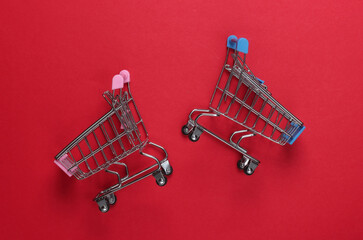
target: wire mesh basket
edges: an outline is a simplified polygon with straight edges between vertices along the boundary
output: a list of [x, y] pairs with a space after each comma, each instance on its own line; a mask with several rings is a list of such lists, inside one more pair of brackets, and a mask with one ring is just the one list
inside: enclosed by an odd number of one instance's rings
[[[111, 109], [104, 115], [85, 130], [62, 150], [56, 156], [54, 162], [69, 176], [73, 176], [80, 180], [91, 176], [102, 170], [117, 176], [118, 183], [100, 192], [94, 200], [98, 203], [99, 209], [103, 212], [107, 212], [110, 205], [114, 204], [116, 200], [115, 192], [149, 176], [154, 176], [159, 186], [164, 186], [167, 181], [166, 175], [170, 175], [173, 171], [168, 160], [168, 154], [164, 148], [150, 141], [143, 121], [130, 91], [130, 75], [128, 71], [124, 70], [119, 74], [114, 76], [112, 82], [112, 92], [106, 91], [103, 96], [110, 106]], [[122, 160], [138, 150], [140, 154], [153, 160], [151, 165], [147, 166], [142, 170], [132, 175], [129, 174], [129, 166]], [[150, 146], [161, 152], [165, 157], [160, 159], [144, 151], [145, 146]], [[109, 167], [114, 164], [125, 168], [126, 175], [121, 178], [119, 172], [110, 170]]]
[[[246, 64], [246, 58], [249, 44], [247, 39], [243, 38], [238, 38], [233, 35], [228, 37], [227, 42], [227, 54], [220, 74], [209, 104], [209, 109], [194, 109], [189, 115], [189, 119], [187, 124], [182, 127], [182, 134], [189, 135], [189, 139], [194, 142], [199, 140], [201, 134], [204, 132], [208, 133], [243, 154], [241, 158], [236, 165], [248, 175], [252, 175], [260, 162], [248, 154], [246, 150], [240, 145], [243, 139], [257, 135], [263, 136], [273, 142], [283, 145], [287, 143], [293, 144], [303, 131], [305, 127], [303, 123], [276, 100], [268, 90], [263, 80], [257, 78]], [[225, 139], [198, 123], [198, 120], [202, 117], [208, 117], [217, 118], [222, 116], [240, 125], [243, 129], [236, 131], [231, 134], [229, 139]]]

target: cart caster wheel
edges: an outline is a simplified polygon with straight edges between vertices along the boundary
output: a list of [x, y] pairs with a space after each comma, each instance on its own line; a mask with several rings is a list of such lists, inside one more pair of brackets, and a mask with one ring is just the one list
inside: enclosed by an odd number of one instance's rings
[[242, 162], [242, 159], [241, 159], [237, 161], [237, 167], [242, 170], [245, 168], [245, 164], [243, 160]]
[[116, 203], [117, 199], [114, 193], [113, 193], [107, 196], [108, 203], [111, 205], [114, 205]]
[[251, 175], [255, 172], [254, 171], [253, 169], [249, 167], [246, 167], [243, 169], [245, 174], [247, 175]]
[[188, 135], [189, 134], [189, 130], [187, 125], [184, 125], [182, 128], [182, 132], [184, 135]]
[[161, 177], [163, 178], [158, 178], [160, 179], [156, 180], [157, 185], [161, 186], [161, 187], [166, 185], [167, 181], [167, 178], [165, 177]]
[[189, 135], [189, 139], [193, 142], [197, 142], [199, 140], [200, 136], [195, 135], [192, 131]]
[[171, 165], [165, 172], [165, 170], [162, 172], [166, 173], [164, 174], [168, 176], [172, 174], [173, 173], [173, 169]]
[[109, 203], [107, 201], [103, 201], [105, 202], [100, 206], [99, 205], [99, 210], [103, 213], [105, 213], [109, 211]]

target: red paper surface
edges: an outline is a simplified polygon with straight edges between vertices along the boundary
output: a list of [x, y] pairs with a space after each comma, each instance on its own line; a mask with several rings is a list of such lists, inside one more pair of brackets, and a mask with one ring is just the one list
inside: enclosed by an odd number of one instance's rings
[[[362, 239], [362, 120], [362, 43], [363, 3], [355, 1], [86, 1], [4, 1], [0, 3], [1, 143], [1, 210], [0, 239], [287, 239]], [[86, 127], [107, 111], [107, 104], [100, 95], [110, 89], [112, 76], [127, 68], [131, 74], [131, 89], [152, 140], [167, 149], [174, 172], [165, 187], [157, 187], [154, 179], [150, 177], [117, 193], [118, 203], [106, 214], [100, 213], [92, 199], [101, 190], [111, 184], [113, 179], [101, 173], [81, 181], [68, 177], [53, 162], [54, 156]], [[181, 134], [181, 126], [186, 123], [189, 112], [194, 108], [207, 108], [224, 60], [226, 39], [231, 34], [247, 38], [250, 44], [247, 62], [255, 74], [266, 82], [274, 97], [301, 120], [308, 127], [293, 146], [280, 146], [261, 137], [256, 137], [245, 144], [246, 150], [262, 162], [253, 176], [247, 176], [237, 169], [236, 162], [241, 156], [234, 150], [206, 134], [195, 144]], [[216, 130], [221, 128], [215, 121]]]

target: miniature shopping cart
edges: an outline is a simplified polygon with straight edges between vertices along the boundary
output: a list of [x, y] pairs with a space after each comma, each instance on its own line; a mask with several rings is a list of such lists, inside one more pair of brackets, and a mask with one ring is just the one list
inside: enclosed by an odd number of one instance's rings
[[[168, 154], [164, 148], [156, 144], [149, 141], [148, 134], [130, 91], [130, 76], [128, 71], [124, 70], [119, 74], [114, 76], [112, 82], [112, 92], [106, 91], [103, 96], [112, 109], [99, 119], [83, 132], [59, 153], [55, 158], [55, 163], [69, 176], [74, 176], [78, 179], [84, 179], [102, 170], [117, 176], [118, 183], [100, 192], [94, 199], [97, 203], [101, 212], [108, 212], [110, 205], [115, 204], [116, 200], [115, 192], [149, 176], [154, 176], [156, 183], [160, 186], [164, 186], [167, 182], [165, 175], [170, 175], [173, 170], [168, 161]], [[123, 160], [128, 156], [138, 150], [141, 155], [152, 159], [152, 164], [135, 174], [130, 175], [128, 166]], [[145, 151], [146, 146], [153, 147], [165, 157], [161, 160]], [[125, 171], [122, 178], [119, 172], [109, 169], [111, 165], [120, 167]]]
[[[249, 154], [241, 145], [242, 140], [257, 134], [281, 145], [285, 145], [286, 143], [293, 144], [305, 128], [302, 122], [292, 114], [277, 101], [272, 96], [263, 81], [255, 76], [246, 64], [246, 55], [248, 52], [248, 41], [244, 38], [238, 38], [232, 35], [227, 38], [227, 52], [225, 61], [209, 105], [209, 109], [194, 109], [189, 115], [188, 124], [182, 127], [182, 134], [189, 135], [189, 139], [194, 142], [199, 140], [201, 134], [205, 132], [209, 134], [233, 148], [242, 154], [242, 158], [237, 163], [238, 168], [243, 169], [247, 175], [252, 175], [260, 162]], [[229, 139], [224, 139], [197, 122], [202, 117], [207, 117], [218, 118], [222, 116], [243, 127], [243, 129], [232, 132]]]

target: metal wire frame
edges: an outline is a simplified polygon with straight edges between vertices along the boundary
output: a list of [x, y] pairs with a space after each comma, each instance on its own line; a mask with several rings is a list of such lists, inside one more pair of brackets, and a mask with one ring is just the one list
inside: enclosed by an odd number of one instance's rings
[[[246, 63], [246, 53], [241, 57], [237, 49], [239, 47], [227, 44], [227, 51], [225, 60], [215, 88], [210, 101], [208, 109], [195, 109], [190, 112], [188, 123], [181, 128], [184, 135], [189, 135], [189, 139], [194, 142], [198, 140], [203, 132], [207, 133], [241, 153], [243, 157], [237, 163], [238, 168], [243, 170], [248, 175], [252, 175], [260, 162], [249, 154], [241, 145], [242, 140], [258, 134], [276, 143], [283, 145], [288, 141], [291, 145], [304, 129], [303, 123], [272, 97], [272, 94], [267, 90], [267, 86], [252, 73]], [[225, 139], [198, 123], [199, 118], [217, 118], [223, 116], [242, 126], [244, 129], [235, 131], [230, 135], [229, 139]], [[226, 82], [221, 80], [226, 75]], [[232, 90], [232, 83], [237, 86]], [[234, 36], [232, 36], [234, 40], [238, 39]]]
[[[226, 58], [215, 88], [210, 101], [209, 107], [212, 111], [229, 119], [239, 124], [253, 132], [281, 145], [286, 144], [298, 130], [303, 123], [296, 117], [292, 114], [276, 100], [272, 97], [271, 93], [267, 91], [267, 87], [256, 78], [246, 64], [246, 54], [244, 54], [242, 59], [238, 52], [227, 48]], [[225, 111], [220, 110], [222, 102], [227, 100], [227, 97], [231, 99], [230, 103]], [[223, 75], [226, 71], [228, 78], [224, 88], [219, 87]], [[236, 114], [232, 114], [230, 111], [232, 104], [239, 104], [239, 108]], [[237, 81], [238, 81], [236, 90], [233, 94], [230, 90], [231, 81]], [[265, 122], [264, 127], [259, 130], [256, 129], [256, 125], [260, 119]], [[244, 85], [248, 90], [244, 93], [242, 98], [238, 96], [241, 92], [241, 86]], [[267, 105], [271, 109], [266, 117], [262, 113]], [[256, 118], [253, 124], [249, 126], [247, 123], [252, 115]], [[270, 133], [264, 132], [268, 126], [272, 126], [272, 132]], [[262, 104], [260, 108], [257, 107], [256, 102], [261, 99], [262, 100]], [[248, 109], [244, 116], [240, 116], [243, 108]], [[222, 94], [220, 98], [215, 100], [217, 91]], [[249, 104], [246, 100], [253, 96], [253, 101]], [[233, 62], [232, 66], [227, 63], [230, 58]], [[217, 100], [218, 105], [214, 107], [213, 102]], [[273, 122], [272, 118], [276, 119]]]
[[110, 171], [107, 166], [105, 171], [112, 174], [116, 175], [118, 180], [116, 184], [98, 193], [94, 200], [94, 201], [98, 202], [106, 196], [124, 188], [130, 186], [130, 185], [146, 178], [152, 175], [159, 174], [161, 169], [161, 168], [170, 170], [170, 166], [167, 161], [168, 155], [165, 149], [159, 145], [158, 145], [149, 141], [144, 146], [149, 145], [154, 147], [160, 150], [164, 153], [164, 158], [160, 160], [154, 156], [145, 152], [143, 147], [140, 150], [140, 154], [151, 159], [156, 162], [152, 165], [130, 176], [129, 173], [128, 167], [125, 163], [119, 162], [115, 162], [114, 164], [123, 166], [125, 168], [126, 174], [122, 179], [117, 171]]
[[[113, 163], [123, 158], [144, 147], [149, 140], [147, 131], [133, 98], [131, 94], [130, 85], [127, 83], [127, 90], [123, 92], [120, 90], [118, 96], [114, 90], [112, 93], [106, 91], [103, 95], [106, 100], [110, 105], [113, 108], [84, 131], [61, 151], [56, 157], [56, 161], [66, 154], [68, 155], [68, 161], [73, 164], [66, 166], [67, 170], [73, 172], [73, 175], [78, 179], [84, 179], [106, 168]], [[89, 139], [87, 138], [94, 137], [97, 144], [97, 149], [92, 149]], [[133, 105], [138, 121], [136, 122], [128, 105]], [[116, 126], [115, 122], [113, 119], [115, 115], [121, 124], [123, 129], [124, 130], [120, 131], [120, 126]], [[126, 138], [131, 147], [127, 149], [120, 139]], [[71, 152], [75, 150], [78, 151], [81, 157], [80, 159], [76, 159]], [[101, 132], [103, 139], [107, 140], [101, 145], [100, 136], [97, 136], [96, 132]], [[119, 144], [122, 153], [117, 153], [117, 152], [113, 144]], [[96, 167], [91, 167], [88, 161], [92, 159], [96, 165]], [[105, 150], [108, 148], [112, 152], [112, 157], [108, 156]], [[83, 140], [86, 144], [86, 149], [82, 149], [80, 144]], [[108, 123], [111, 128], [111, 132], [106, 129], [105, 124]], [[97, 159], [96, 154], [101, 152], [102, 159]], [[140, 130], [144, 131], [145, 135], [142, 140]], [[81, 165], [85, 166], [85, 168], [81, 169]], [[88, 155], [84, 153], [88, 151]]]
[[[189, 120], [187, 126], [189, 132], [191, 132], [195, 133], [200, 136], [201, 132], [206, 132], [219, 140], [233, 148], [234, 148], [244, 156], [259, 165], [259, 161], [251, 156], [247, 154], [246, 150], [240, 146], [241, 141], [246, 138], [254, 136], [253, 132], [252, 134], [248, 133], [248, 130], [242, 130], [236, 131], [232, 134], [228, 140], [226, 140], [222, 138], [210, 130], [203, 126], [198, 123], [199, 119], [203, 117], [220, 117], [220, 115], [216, 113], [209, 109], [194, 109], [190, 112], [189, 116]], [[238, 141], [234, 140], [235, 136], [239, 136]], [[193, 118], [193, 115], [197, 115], [197, 116]], [[196, 131], [200, 131], [200, 133], [196, 133]]]

